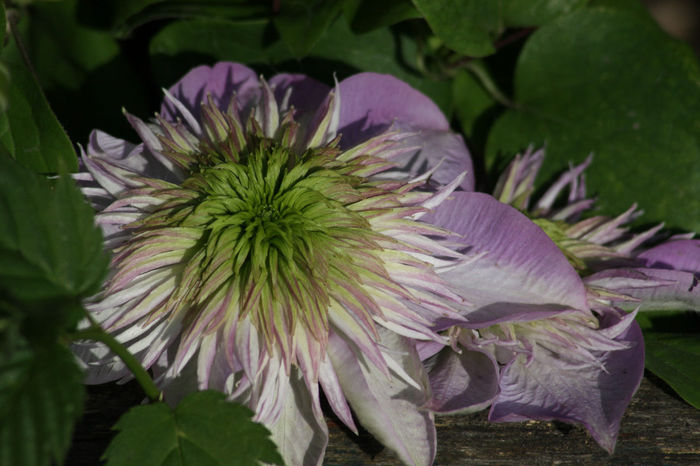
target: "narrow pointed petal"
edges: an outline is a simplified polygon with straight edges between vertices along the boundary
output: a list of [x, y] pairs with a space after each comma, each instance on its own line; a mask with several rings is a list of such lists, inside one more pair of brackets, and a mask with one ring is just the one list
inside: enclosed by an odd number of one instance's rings
[[[426, 465], [432, 463], [436, 450], [436, 436], [432, 412], [425, 410], [418, 410], [429, 400], [425, 390], [419, 390], [396, 377], [388, 378], [360, 355], [355, 354], [345, 341], [332, 331], [329, 341], [328, 353], [346, 397], [349, 401], [363, 426], [385, 445], [394, 451], [404, 463], [412, 465]], [[401, 356], [403, 365], [413, 377], [427, 384], [426, 378], [415, 350], [406, 339], [383, 331], [382, 344]]]
[[530, 304], [559, 304], [576, 309], [587, 309], [586, 291], [577, 273], [557, 247], [542, 230], [515, 209], [499, 202], [489, 195], [478, 193], [454, 192], [451, 197], [424, 217], [424, 221], [447, 229], [457, 233], [451, 239], [466, 246], [470, 255], [475, 255], [475, 259], [441, 274], [446, 281], [478, 307], [504, 302]]

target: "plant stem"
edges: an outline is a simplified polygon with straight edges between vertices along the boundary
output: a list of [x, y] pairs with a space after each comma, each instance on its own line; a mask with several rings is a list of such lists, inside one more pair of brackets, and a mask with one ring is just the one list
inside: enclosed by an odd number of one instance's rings
[[482, 62], [478, 61], [472, 61], [463, 65], [479, 82], [486, 91], [499, 103], [507, 107], [512, 108], [514, 105], [512, 101], [500, 90], [489, 74]]
[[148, 398], [154, 401], [162, 401], [163, 397], [162, 393], [156, 385], [149, 374], [132, 354], [128, 350], [125, 346], [101, 328], [87, 312], [86, 314], [92, 325], [92, 326], [86, 329], [75, 332], [71, 334], [72, 340], [80, 340], [85, 339], [98, 341], [103, 343], [122, 360], [141, 386]]

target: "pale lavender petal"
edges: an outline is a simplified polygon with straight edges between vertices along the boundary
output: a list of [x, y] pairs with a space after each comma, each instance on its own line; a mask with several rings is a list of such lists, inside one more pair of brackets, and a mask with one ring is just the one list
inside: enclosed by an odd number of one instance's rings
[[645, 260], [647, 267], [662, 268], [681, 270], [689, 272], [700, 272], [700, 240], [688, 239], [668, 241], [646, 251], [638, 255], [638, 257]]
[[[241, 110], [247, 108], [259, 98], [259, 82], [255, 72], [251, 69], [241, 64], [228, 62], [220, 62], [211, 67], [204, 65], [191, 70], [169, 89], [170, 93], [184, 104], [196, 118], [200, 116], [200, 106], [210, 93], [214, 102], [221, 110], [226, 110], [234, 94]], [[179, 113], [173, 104], [166, 99], [161, 106], [161, 115], [168, 120], [174, 121], [179, 117]]]
[[[643, 341], [640, 329], [636, 322], [630, 321], [631, 326], [615, 340], [634, 344], [629, 349], [604, 353], [601, 359], [606, 371], [595, 365], [581, 367], [579, 360], [571, 361], [571, 368], [566, 368], [567, 359], [565, 354], [553, 354], [538, 345], [533, 359], [526, 365], [524, 355], [517, 358], [502, 371], [500, 382], [501, 391], [491, 409], [488, 419], [498, 422], [508, 422], [530, 420], [558, 420], [583, 424], [599, 444], [609, 452], [614, 450], [621, 418], [640, 382], [643, 374], [644, 360]], [[620, 317], [604, 317], [604, 324], [614, 325]]]
[[315, 416], [310, 395], [303, 380], [297, 369], [293, 368], [289, 378], [290, 387], [287, 392], [287, 396], [278, 419], [274, 424], [265, 426], [272, 432], [271, 438], [277, 446], [280, 453], [288, 465], [321, 465], [324, 456], [328, 440], [328, 432], [325, 419]]
[[489, 406], [498, 394], [498, 367], [493, 357], [484, 352], [461, 348], [461, 355], [449, 347], [445, 347], [433, 360], [426, 361], [433, 398], [428, 406], [432, 410], [438, 413], [473, 412], [480, 410]]
[[451, 239], [466, 246], [471, 260], [441, 274], [442, 278], [477, 307], [501, 303], [542, 304], [556, 304], [575, 309], [588, 309], [585, 288], [577, 273], [557, 247], [542, 230], [515, 209], [496, 200], [488, 195], [480, 193], [454, 192], [451, 197], [423, 218], [427, 222], [447, 229], [457, 233]]
[[[353, 351], [346, 341], [335, 333], [331, 331], [329, 340], [328, 353], [346, 397], [350, 403], [363, 426], [385, 445], [394, 451], [405, 464], [432, 464], [436, 450], [436, 436], [432, 412], [420, 408], [429, 400], [426, 391], [418, 389], [395, 375], [389, 378], [377, 369], [358, 352]], [[414, 379], [427, 385], [428, 381], [415, 350], [404, 338], [379, 329], [382, 335], [382, 344], [391, 350], [393, 357], [399, 359], [402, 366]]]
[[700, 311], [700, 287], [696, 273], [660, 268], [621, 268], [617, 269], [608, 269], [586, 277], [585, 281], [588, 285], [601, 288], [635, 298], [634, 301], [616, 303], [621, 307], [628, 310], [638, 307], [642, 310], [691, 310]]
[[99, 384], [116, 381], [130, 374], [129, 370], [120, 358], [115, 355], [102, 343], [90, 341], [80, 341], [72, 344], [71, 348], [76, 356], [77, 361], [83, 370], [85, 384]]

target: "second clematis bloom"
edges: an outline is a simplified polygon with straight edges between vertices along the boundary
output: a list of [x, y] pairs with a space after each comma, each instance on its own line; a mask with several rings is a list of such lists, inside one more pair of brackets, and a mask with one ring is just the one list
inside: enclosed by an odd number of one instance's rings
[[[146, 368], [152, 368], [168, 400], [195, 389], [214, 388], [249, 406], [272, 432], [272, 437], [288, 464], [320, 464], [329, 438], [320, 403], [321, 390], [338, 418], [356, 432], [350, 406], [362, 424], [407, 464], [429, 464], [437, 448], [432, 413], [424, 408], [430, 400], [430, 386], [413, 341], [446, 342], [434, 328], [465, 322], [457, 312], [463, 300], [446, 285], [438, 273], [464, 260], [463, 255], [443, 244], [449, 232], [416, 220], [457, 188], [472, 189], [471, 162], [461, 137], [453, 134], [440, 110], [426, 97], [393, 77], [368, 73], [353, 76], [330, 88], [302, 75], [276, 75], [266, 82], [241, 64], [221, 63], [194, 69], [168, 91], [160, 113], [150, 124], [126, 114], [142, 141], [135, 145], [95, 130], [82, 158], [86, 171], [76, 176], [97, 211], [97, 221], [105, 233], [105, 247], [113, 253], [111, 272], [102, 291], [86, 305], [95, 320], [129, 348]], [[102, 345], [85, 342], [75, 347], [86, 368], [89, 384], [128, 378], [127, 368]], [[445, 185], [437, 190], [426, 186], [429, 176]]]
[[573, 266], [544, 231], [515, 209], [483, 193], [456, 192], [423, 219], [428, 222], [454, 231], [453, 239], [470, 259], [442, 272], [440, 276], [458, 292], [470, 300], [462, 312], [468, 322], [446, 330], [452, 340], [452, 348], [443, 348], [431, 343], [421, 344], [420, 352], [428, 367], [433, 394], [432, 408], [437, 412], [473, 411], [491, 405], [489, 419], [493, 421], [556, 420], [583, 424], [602, 447], [611, 452], [614, 448], [621, 418], [643, 375], [644, 357], [642, 336], [633, 316], [610, 306], [591, 308], [585, 286]]

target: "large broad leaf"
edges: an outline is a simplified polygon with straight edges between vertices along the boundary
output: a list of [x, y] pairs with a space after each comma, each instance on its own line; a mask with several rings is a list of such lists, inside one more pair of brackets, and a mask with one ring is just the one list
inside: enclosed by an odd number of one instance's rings
[[3, 72], [5, 81], [10, 75], [9, 85], [5, 82], [7, 95], [6, 100], [7, 110], [0, 115], [0, 143], [10, 155], [29, 168], [42, 173], [77, 170], [77, 158], [71, 142], [63, 130], [48, 104], [38, 83], [19, 53], [16, 42], [11, 39], [0, 55], [2, 65], [8, 67]]
[[414, 4], [424, 16], [434, 33], [450, 48], [465, 55], [477, 57], [489, 55], [496, 51], [495, 41], [499, 35], [509, 27], [530, 26], [537, 26], [545, 24], [561, 16], [585, 5], [588, 0], [506, 0], [494, 1], [472, 0], [413, 0]]
[[700, 359], [700, 317], [697, 313], [659, 311], [642, 313], [638, 315], [637, 319], [644, 332], [645, 350], [645, 367], [664, 380], [685, 400], [694, 407], [700, 409], [700, 367], [697, 363]]
[[515, 75], [515, 104], [495, 124], [488, 137], [487, 158], [492, 164], [498, 155], [511, 155], [531, 144], [547, 146], [547, 157], [540, 179], [547, 179], [571, 162], [580, 162], [591, 152], [595, 154], [594, 163], [587, 173], [589, 191], [599, 195], [599, 205], [606, 214], [617, 214], [637, 201], [646, 212], [645, 221], [666, 220], [668, 225], [693, 230], [700, 229], [700, 171], [697, 164], [700, 157], [700, 69], [689, 47], [667, 37], [654, 23], [638, 14], [604, 8], [580, 10], [540, 29], [528, 40], [519, 59]]
[[380, 2], [373, 0], [349, 0], [344, 3], [344, 13], [350, 22], [353, 31], [360, 32], [367, 32], [382, 27], [392, 25], [405, 20], [411, 19], [420, 18], [420, 14], [410, 0], [384, 0]]
[[39, 466], [62, 463], [71, 439], [74, 424], [82, 411], [84, 392], [81, 372], [75, 363], [73, 354], [63, 346], [56, 344], [40, 348], [32, 348], [10, 327], [0, 333], [0, 465]]
[[0, 288], [17, 298], [32, 300], [68, 297], [83, 297], [97, 290], [106, 271], [107, 259], [102, 250], [102, 235], [93, 222], [93, 213], [70, 178], [62, 177], [53, 184], [20, 165], [7, 156], [0, 154], [0, 226]]
[[108, 466], [161, 465], [201, 466], [206, 465], [248, 465], [262, 462], [282, 464], [282, 460], [269, 437], [270, 433], [265, 427], [252, 421], [252, 412], [243, 406], [227, 402], [223, 394], [211, 391], [190, 394], [173, 410], [164, 403], [135, 407], [122, 416], [115, 426], [119, 432], [108, 447], [104, 455]]

